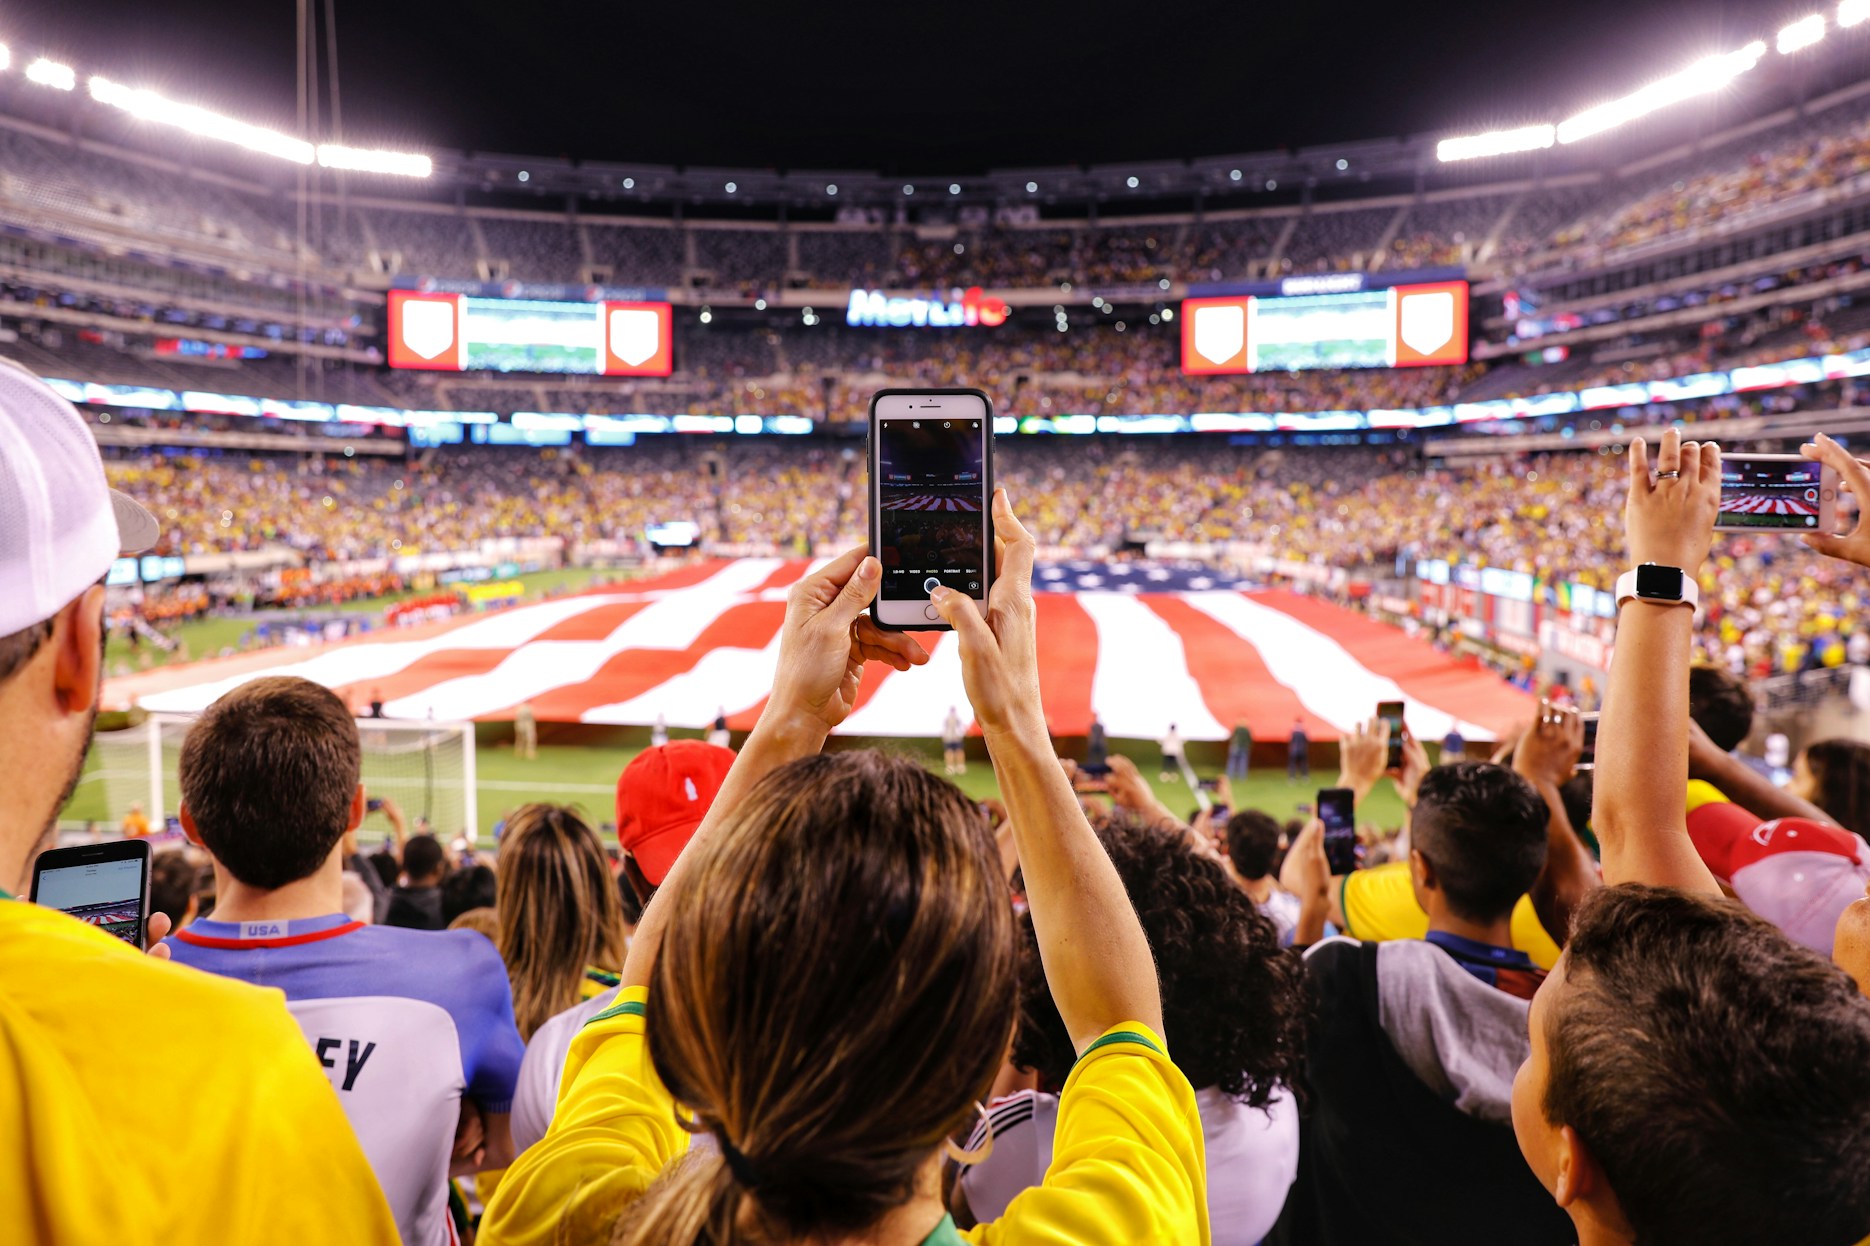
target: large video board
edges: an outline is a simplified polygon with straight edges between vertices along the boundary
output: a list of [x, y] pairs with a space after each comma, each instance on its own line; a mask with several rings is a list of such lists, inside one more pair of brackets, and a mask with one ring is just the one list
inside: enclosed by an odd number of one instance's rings
[[672, 310], [668, 302], [583, 302], [490, 298], [457, 293], [433, 293], [393, 290], [389, 292], [389, 362], [392, 367], [452, 371], [542, 372], [624, 376], [668, 376], [672, 371]]
[[[1182, 302], [1182, 370], [1192, 376], [1295, 370], [1419, 366], [1465, 363], [1468, 357], [1469, 288], [1464, 280], [1335, 290], [1330, 277], [1310, 280], [1324, 289], [1314, 292], [1191, 298]], [[1343, 284], [1364, 284], [1354, 273]]]

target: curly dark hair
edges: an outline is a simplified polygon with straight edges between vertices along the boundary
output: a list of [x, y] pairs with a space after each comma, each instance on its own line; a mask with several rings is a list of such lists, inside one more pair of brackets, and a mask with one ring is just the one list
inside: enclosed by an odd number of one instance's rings
[[[1300, 960], [1279, 946], [1276, 929], [1214, 861], [1199, 855], [1182, 839], [1119, 812], [1097, 832], [1122, 880], [1153, 951], [1159, 975], [1166, 1037], [1174, 1061], [1195, 1088], [1215, 1087], [1252, 1107], [1265, 1108], [1278, 1088], [1295, 1084], [1302, 1068], [1305, 1013]], [[1038, 1071], [1045, 1088], [1057, 1090], [1065, 1081], [1077, 1056], [1045, 980], [1030, 915], [1021, 917], [1021, 1004], [1013, 1054], [1015, 1064]]]

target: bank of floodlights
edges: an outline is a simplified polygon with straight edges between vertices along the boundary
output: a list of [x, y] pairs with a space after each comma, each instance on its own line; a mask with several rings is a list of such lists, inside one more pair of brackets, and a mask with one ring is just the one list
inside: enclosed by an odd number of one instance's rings
[[[1591, 107], [1561, 122], [1493, 131], [1441, 140], [1436, 147], [1439, 161], [1449, 162], [1518, 153], [1573, 143], [1617, 127], [1684, 100], [1714, 93], [1754, 67], [1769, 51], [1765, 40], [1756, 40], [1734, 51], [1706, 57], [1678, 72], [1651, 83], [1626, 96]], [[1779, 55], [1792, 55], [1816, 45], [1826, 37], [1830, 24], [1841, 30], [1855, 27], [1870, 19], [1870, 0], [1840, 0], [1831, 24], [1823, 13], [1811, 14], [1778, 29], [1772, 46]]]

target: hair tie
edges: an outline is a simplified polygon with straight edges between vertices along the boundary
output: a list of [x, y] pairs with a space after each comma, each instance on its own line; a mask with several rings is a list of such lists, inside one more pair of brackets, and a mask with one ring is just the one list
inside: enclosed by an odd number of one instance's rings
[[760, 1183], [759, 1175], [746, 1156], [727, 1139], [724, 1133], [717, 1131], [715, 1135], [720, 1145], [723, 1156], [734, 1179], [741, 1186], [749, 1190], [756, 1189]]

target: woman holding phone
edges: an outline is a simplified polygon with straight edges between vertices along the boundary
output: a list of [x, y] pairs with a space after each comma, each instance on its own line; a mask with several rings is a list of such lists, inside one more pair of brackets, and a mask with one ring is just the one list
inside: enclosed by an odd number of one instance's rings
[[487, 1243], [870, 1243], [893, 1246], [1032, 1241], [1208, 1243], [1202, 1129], [1192, 1090], [1165, 1049], [1155, 966], [1125, 891], [1056, 762], [1040, 705], [1031, 581], [1035, 543], [998, 492], [992, 502], [999, 570], [984, 611], [961, 591], [939, 587], [932, 601], [956, 634], [967, 692], [996, 768], [1020, 855], [1034, 932], [1058, 1010], [1079, 1058], [1061, 1094], [1054, 1158], [1046, 1182], [1015, 1199], [1001, 1219], [959, 1234], [942, 1207], [941, 1159], [979, 1118], [1015, 1023], [1017, 964], [1013, 916], [992, 835], [970, 799], [916, 764], [865, 751], [818, 756], [825, 737], [854, 708], [866, 659], [904, 669], [927, 660], [913, 639], [879, 630], [864, 614], [882, 578], [878, 562], [853, 549], [792, 591], [772, 696], [705, 822], [648, 908], [626, 964], [620, 1000], [574, 1041], [552, 1130], [510, 1169], [482, 1227]]

